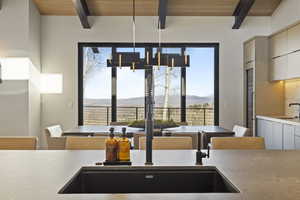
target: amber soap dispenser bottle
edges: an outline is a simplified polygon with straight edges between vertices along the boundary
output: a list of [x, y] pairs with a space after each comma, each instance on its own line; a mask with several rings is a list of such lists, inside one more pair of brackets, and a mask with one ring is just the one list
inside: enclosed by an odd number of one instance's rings
[[122, 162], [123, 161], [130, 161], [130, 149], [131, 145], [129, 140], [126, 136], [126, 129], [124, 126], [122, 129], [122, 137], [119, 139], [118, 144], [118, 160]]
[[109, 139], [108, 137], [105, 142], [106, 146], [106, 162], [116, 162], [118, 159], [118, 141], [114, 136], [114, 129], [112, 126], [109, 131], [110, 131]]

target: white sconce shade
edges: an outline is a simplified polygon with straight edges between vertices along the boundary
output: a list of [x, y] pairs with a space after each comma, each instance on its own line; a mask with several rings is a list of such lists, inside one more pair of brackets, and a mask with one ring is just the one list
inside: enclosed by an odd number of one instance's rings
[[63, 91], [63, 78], [62, 74], [41, 74], [41, 93], [44, 94], [61, 94]]
[[29, 80], [30, 76], [30, 72], [31, 62], [28, 58], [17, 58], [10, 57], [12, 58], [4, 58], [0, 59], [1, 69], [2, 80]]

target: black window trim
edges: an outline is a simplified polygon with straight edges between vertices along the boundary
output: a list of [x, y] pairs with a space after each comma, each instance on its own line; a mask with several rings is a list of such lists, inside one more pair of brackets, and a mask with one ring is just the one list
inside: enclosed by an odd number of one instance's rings
[[[217, 127], [219, 124], [219, 106], [220, 102], [219, 95], [219, 47], [220, 47], [219, 43], [162, 43], [160, 47], [167, 48], [187, 48], [191, 47], [198, 48], [214, 48], [214, 123]], [[84, 108], [83, 107], [83, 52], [84, 47], [98, 47], [119, 48], [126, 47], [128, 48], [133, 47], [133, 43], [109, 43], [105, 42], [101, 43], [97, 42], [79, 42], [78, 45], [78, 125], [83, 125], [84, 120], [83, 117]], [[158, 43], [136, 43], [136, 47], [146, 48], [149, 47], [153, 48], [158, 47]], [[184, 117], [181, 117], [181, 120], [184, 120]]]

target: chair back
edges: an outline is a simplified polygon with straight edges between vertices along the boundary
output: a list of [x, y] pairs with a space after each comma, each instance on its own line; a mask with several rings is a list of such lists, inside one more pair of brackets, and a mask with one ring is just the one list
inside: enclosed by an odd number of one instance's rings
[[248, 129], [248, 128], [236, 125], [235, 125], [233, 129], [233, 133], [234, 132], [236, 137], [244, 137], [251, 136], [250, 133], [250, 129]]
[[0, 137], [0, 150], [36, 150], [37, 146], [37, 141], [38, 141], [37, 137]]
[[54, 125], [56, 126], [51, 126], [46, 128], [45, 130], [45, 134], [48, 147], [49, 150], [63, 150], [65, 149], [66, 137], [62, 136], [63, 132], [63, 131], [60, 125]]
[[211, 148], [213, 149], [217, 149], [238, 150], [236, 149], [245, 150], [261, 150], [265, 149], [265, 142], [263, 137], [215, 137], [211, 138]]
[[63, 133], [63, 131], [60, 125], [54, 125], [56, 126], [51, 126], [46, 128], [46, 129], [49, 133], [51, 138], [52, 137], [61, 137]]
[[[183, 150], [192, 149], [193, 145], [192, 144], [192, 138], [190, 137], [154, 137], [152, 142], [152, 146], [153, 150]], [[140, 137], [139, 140], [139, 148], [143, 150], [147, 149], [146, 148], [146, 137]]]
[[104, 150], [105, 148], [105, 141], [107, 137], [73, 137], [69, 136], [71, 137], [67, 137], [66, 142], [66, 149], [71, 150]]

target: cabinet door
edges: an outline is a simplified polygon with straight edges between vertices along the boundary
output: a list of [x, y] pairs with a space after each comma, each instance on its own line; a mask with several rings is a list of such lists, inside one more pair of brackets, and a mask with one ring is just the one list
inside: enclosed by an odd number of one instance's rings
[[288, 30], [288, 49], [289, 53], [300, 49], [300, 24], [297, 25], [293, 27]]
[[271, 80], [275, 81], [278, 80], [283, 80], [287, 79], [287, 75], [288, 61], [288, 56], [283, 56], [281, 57], [277, 57], [279, 58], [272, 59], [271, 64]]
[[271, 141], [271, 145], [270, 149], [282, 150], [283, 148], [283, 124], [275, 122], [272, 122], [272, 130]]
[[[292, 78], [299, 78], [300, 76], [300, 52], [295, 52], [288, 55], [288, 66], [287, 75], [289, 79]], [[300, 35], [299, 36], [300, 38]]]
[[286, 150], [291, 150], [295, 149], [295, 126], [284, 124], [283, 131], [283, 149]]
[[254, 40], [247, 42], [245, 45], [245, 62], [247, 63], [251, 61], [254, 61], [255, 57], [255, 40]]
[[296, 150], [300, 150], [300, 136], [295, 136], [295, 148]]
[[266, 149], [272, 149], [274, 148], [272, 142], [273, 142], [272, 139], [272, 134], [273, 136], [272, 131], [273, 133], [272, 128], [273, 125], [271, 121], [266, 121], [268, 120], [264, 121], [264, 127], [263, 132], [265, 140], [265, 143]]
[[264, 133], [264, 128], [265, 122], [264, 124], [265, 120], [259, 119], [257, 119], [257, 136], [260, 137], [264, 137], [265, 136]]
[[288, 36], [287, 31], [284, 31], [271, 37], [270, 48], [271, 58], [272, 58], [284, 55], [288, 53]]

